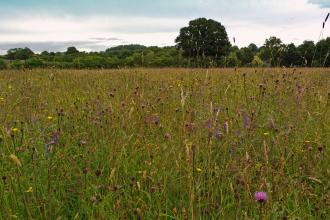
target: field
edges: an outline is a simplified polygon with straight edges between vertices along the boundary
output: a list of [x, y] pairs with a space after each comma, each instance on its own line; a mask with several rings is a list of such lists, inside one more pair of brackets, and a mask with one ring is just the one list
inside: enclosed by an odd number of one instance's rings
[[[112, 70], [35, 70], [16, 71], [10, 70], [0, 72], [0, 177], [0, 219], [315, 219], [330, 219], [330, 69], [279, 69], [142, 69]], [[256, 202], [255, 193], [259, 191], [266, 192], [267, 200]]]

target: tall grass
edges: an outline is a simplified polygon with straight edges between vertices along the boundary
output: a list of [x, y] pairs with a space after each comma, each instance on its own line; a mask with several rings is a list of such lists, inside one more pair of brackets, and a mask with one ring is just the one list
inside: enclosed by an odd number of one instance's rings
[[[330, 156], [330, 94], [330, 71], [326, 69], [165, 69], [138, 69], [134, 70], [100, 70], [88, 71], [62, 70], [0, 71], [0, 120], [1, 126], [0, 159], [0, 219], [229, 219], [326, 219], [330, 217]], [[259, 191], [267, 192], [267, 200], [263, 203], [255, 201], [254, 194]]]

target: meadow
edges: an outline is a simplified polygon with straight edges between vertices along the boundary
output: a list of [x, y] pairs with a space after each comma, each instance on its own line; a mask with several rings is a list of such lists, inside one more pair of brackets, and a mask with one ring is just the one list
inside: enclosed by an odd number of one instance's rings
[[[330, 219], [330, 69], [288, 69], [284, 68], [262, 69], [174, 69], [75, 70], [3, 70], [0, 74], [0, 219], [315, 219]], [[256, 201], [255, 192], [265, 192], [267, 197], [260, 201]]]

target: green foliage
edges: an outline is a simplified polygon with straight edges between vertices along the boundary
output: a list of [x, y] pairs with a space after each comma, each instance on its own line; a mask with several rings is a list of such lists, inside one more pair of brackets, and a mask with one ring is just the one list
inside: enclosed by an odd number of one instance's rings
[[10, 68], [13, 69], [23, 69], [24, 65], [24, 62], [19, 60], [13, 60], [15, 61], [11, 61], [10, 64]]
[[290, 44], [285, 47], [285, 48], [282, 59], [282, 64], [283, 66], [292, 67], [303, 66], [304, 62], [304, 61], [303, 57], [301, 53], [296, 47], [294, 44]]
[[231, 51], [227, 58], [227, 63], [226, 67], [238, 67], [240, 64], [240, 60], [239, 60], [237, 55], [237, 51], [233, 50], [234, 51]]
[[95, 55], [90, 55], [92, 56], [88, 56], [75, 58], [73, 62], [75, 67], [78, 68], [96, 69], [99, 68], [105, 68], [107, 67], [107, 63], [105, 58]]
[[29, 58], [29, 59], [25, 61], [24, 67], [29, 68], [40, 68], [44, 67], [44, 63], [43, 62], [40, 58], [34, 57], [33, 58]]
[[251, 64], [253, 60], [255, 53], [256, 55], [257, 49], [250, 47], [244, 47], [240, 49], [239, 50], [237, 53], [237, 58], [240, 62], [240, 65], [245, 66], [251, 66]]
[[[298, 48], [297, 48], [303, 59], [303, 66], [310, 67], [313, 65], [313, 61], [315, 65], [316, 66], [318, 62], [315, 55], [316, 49], [315, 45], [313, 41], [304, 41], [303, 44], [299, 45]], [[317, 57], [320, 59], [321, 59], [321, 57]]]
[[268, 39], [266, 39], [265, 43], [261, 49], [260, 50], [260, 57], [271, 66], [280, 66], [283, 59], [283, 56], [282, 58], [285, 48], [285, 46], [280, 39], [273, 36]]
[[252, 61], [252, 66], [255, 67], [260, 67], [264, 66], [264, 64], [261, 58], [257, 55], [255, 55]]
[[1, 58], [0, 59], [0, 70], [6, 69], [7, 68], [7, 64], [5, 60]]
[[329, 58], [330, 52], [330, 37], [329, 37], [326, 39], [320, 40], [316, 45], [316, 52], [315, 56], [318, 61], [317, 65], [320, 66], [325, 67], [329, 67], [330, 65], [330, 56]]

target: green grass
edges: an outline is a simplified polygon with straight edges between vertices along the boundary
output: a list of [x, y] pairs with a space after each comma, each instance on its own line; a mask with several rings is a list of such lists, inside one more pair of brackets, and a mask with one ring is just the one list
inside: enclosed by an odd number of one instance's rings
[[[0, 71], [0, 176], [0, 219], [231, 219], [330, 219], [330, 96], [330, 69], [212, 69], [208, 70], [194, 69], [135, 69], [129, 70], [96, 70], [92, 71], [54, 70]], [[266, 191], [268, 200], [262, 204], [255, 201], [254, 194], [258, 191]], [[227, 132], [223, 125], [228, 124]]]

